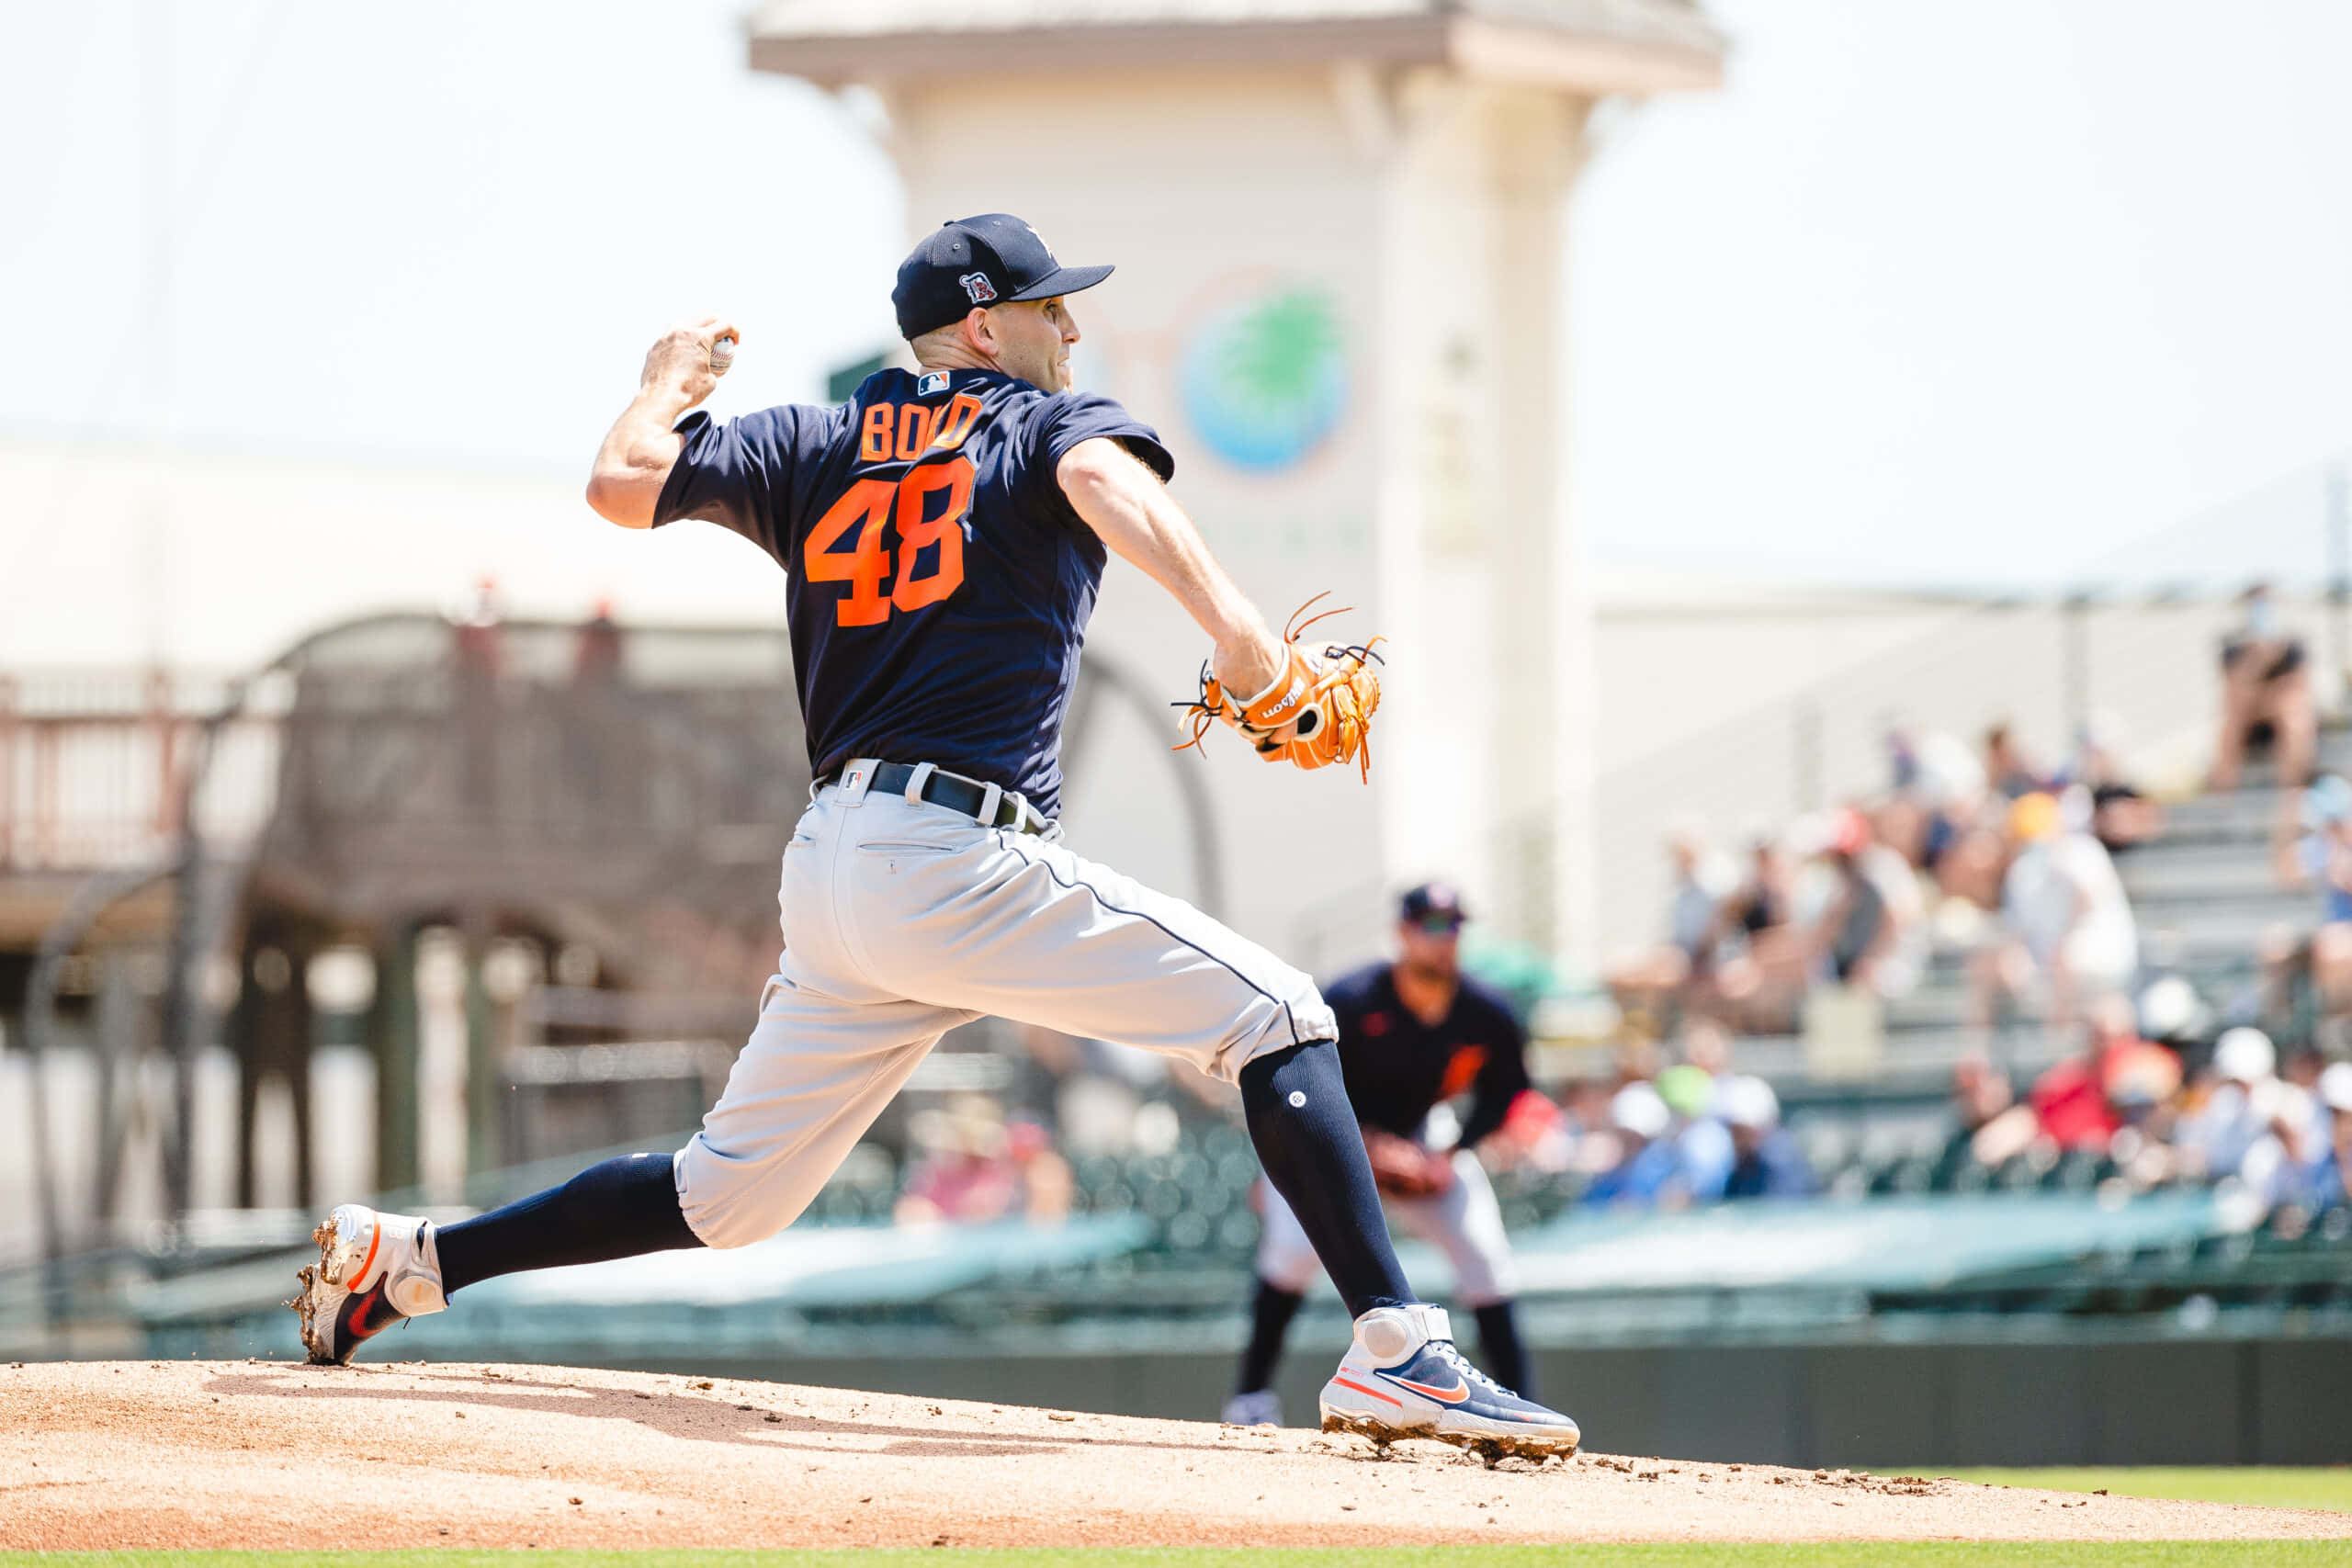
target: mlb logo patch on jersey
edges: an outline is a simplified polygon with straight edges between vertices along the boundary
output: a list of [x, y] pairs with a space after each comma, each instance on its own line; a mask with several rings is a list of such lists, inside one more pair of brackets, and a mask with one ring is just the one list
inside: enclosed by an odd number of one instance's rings
[[917, 396], [926, 398], [944, 393], [948, 389], [950, 379], [948, 372], [933, 371], [922, 374], [917, 380]]
[[993, 284], [985, 273], [977, 271], [959, 276], [957, 281], [965, 289], [972, 304], [978, 306], [996, 301], [998, 295]]

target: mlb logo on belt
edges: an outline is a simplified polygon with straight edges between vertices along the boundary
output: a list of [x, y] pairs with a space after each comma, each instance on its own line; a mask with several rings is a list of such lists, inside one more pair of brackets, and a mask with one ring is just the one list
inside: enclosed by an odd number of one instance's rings
[[959, 276], [957, 281], [965, 289], [972, 304], [978, 306], [994, 301], [999, 298], [996, 289], [985, 273], [978, 271]]

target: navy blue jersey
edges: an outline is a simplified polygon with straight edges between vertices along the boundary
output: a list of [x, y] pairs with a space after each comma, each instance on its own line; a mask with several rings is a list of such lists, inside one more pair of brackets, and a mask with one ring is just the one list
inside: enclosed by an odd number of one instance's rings
[[786, 569], [791, 640], [811, 768], [820, 779], [857, 757], [922, 762], [1018, 792], [1049, 817], [1059, 810], [1061, 727], [1106, 555], [1102, 545], [1069, 505], [1056, 478], [1060, 458], [1082, 440], [1117, 437], [1166, 480], [1174, 466], [1156, 433], [1107, 397], [1051, 393], [994, 370], [914, 373], [892, 369], [869, 377], [847, 403], [831, 408], [782, 405], [720, 424], [697, 410], [678, 425], [685, 446], [656, 506], [655, 525], [688, 516], [721, 524], [757, 543]]
[[1513, 1099], [1531, 1085], [1524, 1060], [1525, 1036], [1503, 997], [1464, 976], [1445, 1018], [1432, 1028], [1403, 1004], [1395, 988], [1392, 964], [1377, 963], [1348, 974], [1323, 989], [1338, 1021], [1339, 1047], [1346, 1087], [1359, 1122], [1403, 1136], [1413, 1137], [1435, 1103], [1469, 1090], [1475, 1097], [1461, 1129], [1460, 1145], [1470, 1147], [1500, 1126]]

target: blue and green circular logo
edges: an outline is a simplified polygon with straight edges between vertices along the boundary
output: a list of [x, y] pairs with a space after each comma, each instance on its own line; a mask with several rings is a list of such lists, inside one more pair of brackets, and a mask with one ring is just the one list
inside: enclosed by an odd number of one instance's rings
[[1337, 310], [1328, 295], [1309, 286], [1280, 286], [1210, 315], [1195, 332], [1181, 361], [1180, 386], [1184, 407], [1196, 432], [1216, 456], [1238, 468], [1259, 472], [1277, 471], [1296, 463], [1333, 431], [1346, 408], [1348, 372]]

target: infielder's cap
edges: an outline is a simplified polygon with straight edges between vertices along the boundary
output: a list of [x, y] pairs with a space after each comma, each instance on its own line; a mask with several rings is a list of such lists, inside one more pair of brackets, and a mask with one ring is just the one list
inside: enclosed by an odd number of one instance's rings
[[1448, 919], [1457, 925], [1466, 920], [1467, 915], [1458, 891], [1448, 883], [1431, 882], [1416, 886], [1403, 895], [1400, 903], [1400, 919], [1407, 922], [1417, 923], [1440, 919]]
[[992, 213], [948, 221], [917, 245], [899, 268], [892, 298], [902, 336], [910, 339], [962, 319], [972, 308], [1004, 302], [1043, 299], [1088, 288], [1106, 278], [1114, 269], [1109, 265], [1065, 267], [1030, 224], [1010, 214]]

